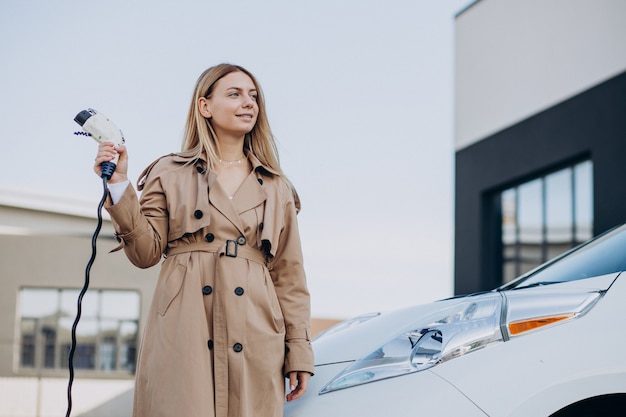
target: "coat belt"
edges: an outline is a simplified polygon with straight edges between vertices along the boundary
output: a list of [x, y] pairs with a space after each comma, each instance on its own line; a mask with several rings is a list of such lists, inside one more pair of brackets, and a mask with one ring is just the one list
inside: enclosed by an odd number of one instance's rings
[[225, 243], [212, 243], [196, 242], [178, 245], [167, 249], [165, 256], [174, 255], [187, 252], [199, 251], [219, 254], [220, 256], [239, 257], [258, 263], [265, 265], [266, 263], [266, 258], [261, 250], [252, 248], [244, 245], [239, 245], [235, 240], [229, 240]]

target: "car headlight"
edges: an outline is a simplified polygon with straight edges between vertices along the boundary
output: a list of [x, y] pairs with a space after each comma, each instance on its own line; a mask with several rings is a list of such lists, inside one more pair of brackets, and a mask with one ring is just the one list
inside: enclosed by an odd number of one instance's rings
[[355, 362], [335, 377], [320, 390], [321, 394], [353, 386], [428, 369], [436, 364], [478, 349], [495, 342], [502, 341], [500, 326], [500, 316], [502, 301], [501, 294], [495, 293], [490, 296], [457, 304], [446, 310], [438, 312], [439, 317], [435, 317], [426, 325], [404, 332], [366, 356]]
[[452, 301], [450, 305], [419, 319], [408, 331], [404, 331], [369, 354], [351, 364], [324, 386], [318, 393], [322, 394], [358, 385], [421, 371], [492, 344], [506, 341], [513, 337], [518, 337], [546, 327], [581, 317], [589, 311], [604, 294], [604, 290], [572, 289], [560, 289], [552, 291], [510, 291], [496, 292], [468, 297], [459, 302]]

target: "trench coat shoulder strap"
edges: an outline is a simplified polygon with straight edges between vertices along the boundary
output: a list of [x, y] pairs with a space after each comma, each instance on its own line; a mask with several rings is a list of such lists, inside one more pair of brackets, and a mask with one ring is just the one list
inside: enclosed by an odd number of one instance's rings
[[300, 198], [295, 188], [291, 182], [282, 176], [277, 172], [269, 167], [262, 164], [258, 159], [254, 153], [248, 153], [249, 158], [257, 175], [261, 175], [272, 178], [276, 178], [284, 182], [289, 188], [293, 196], [297, 214], [301, 209], [301, 203]]
[[190, 158], [182, 156], [176, 153], [172, 153], [161, 156], [155, 160], [142, 171], [137, 182], [137, 190], [142, 191], [145, 185], [148, 176], [154, 167], [161, 161], [166, 158], [172, 159], [172, 161], [180, 163], [187, 163], [192, 162], [196, 160], [196, 158]]
[[298, 215], [301, 210], [301, 201], [298, 193], [293, 185], [290, 184], [290, 187], [293, 195], [295, 208], [296, 208], [296, 212]]

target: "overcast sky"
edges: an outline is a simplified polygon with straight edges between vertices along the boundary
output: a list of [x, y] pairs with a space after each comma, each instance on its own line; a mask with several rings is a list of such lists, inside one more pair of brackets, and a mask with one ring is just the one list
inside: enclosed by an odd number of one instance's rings
[[126, 136], [133, 182], [144, 167], [162, 154], [179, 150], [188, 106], [196, 79], [203, 70], [222, 61], [242, 65], [254, 73], [264, 90], [270, 122], [278, 143], [283, 167], [298, 190], [304, 205], [299, 220], [314, 316], [340, 318], [443, 298], [453, 294], [453, 52], [454, 16], [469, 0], [339, 0], [137, 1], [118, 0], [97, 2], [33, 0], [0, 0], [0, 136], [1, 142], [0, 187], [91, 199], [95, 209], [101, 194], [101, 180], [91, 171], [96, 149], [95, 141], [72, 134], [81, 128], [72, 120], [78, 112], [91, 106], [111, 118]]

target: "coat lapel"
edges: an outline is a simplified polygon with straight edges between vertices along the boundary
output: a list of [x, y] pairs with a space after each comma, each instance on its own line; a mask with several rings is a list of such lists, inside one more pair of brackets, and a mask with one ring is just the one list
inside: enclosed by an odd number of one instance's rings
[[254, 173], [253, 172], [248, 175], [234, 195], [232, 202], [238, 214], [240, 214], [244, 212], [260, 205], [267, 199], [267, 194], [265, 190], [258, 181]]

